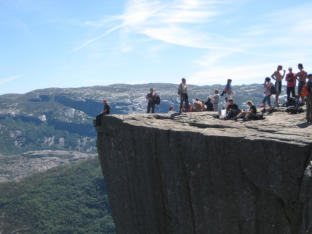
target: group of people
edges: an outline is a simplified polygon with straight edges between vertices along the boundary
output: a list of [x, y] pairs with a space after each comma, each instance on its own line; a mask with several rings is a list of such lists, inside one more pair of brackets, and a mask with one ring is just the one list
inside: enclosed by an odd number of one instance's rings
[[[263, 101], [263, 111], [266, 112], [266, 103], [269, 107], [270, 111], [272, 110], [271, 100], [271, 96], [275, 94], [275, 103], [274, 101], [275, 106], [279, 106], [279, 96], [281, 92], [282, 86], [282, 82], [286, 74], [287, 90], [286, 89], [287, 97], [287, 101], [290, 101], [291, 98], [296, 100], [299, 104], [300, 101], [303, 105], [306, 99], [307, 106], [306, 110], [307, 114], [307, 118], [306, 116], [308, 122], [312, 122], [312, 74], [308, 74], [304, 69], [303, 65], [300, 62], [298, 65], [298, 72], [294, 74], [291, 67], [288, 68], [288, 73], [283, 69], [282, 65], [278, 65], [277, 70], [269, 77], [265, 77], [264, 88], [264, 93], [265, 95]], [[298, 81], [297, 95], [295, 90], [297, 81]], [[275, 81], [275, 85], [271, 82], [271, 78]], [[283, 73], [281, 74], [282, 69]]]
[[[278, 107], [279, 105], [279, 99], [282, 89], [282, 84], [284, 77], [287, 83], [286, 87], [287, 99], [288, 101], [292, 98], [303, 104], [306, 100], [307, 107], [306, 114], [307, 121], [312, 123], [312, 74], [308, 74], [304, 69], [301, 63], [298, 66], [298, 73], [293, 73], [292, 67], [288, 68], [288, 73], [283, 69], [282, 65], [278, 65], [277, 69], [270, 77], [266, 77], [263, 85], [264, 89], [263, 108], [262, 113], [266, 112], [266, 104], [269, 108], [269, 112], [271, 112], [273, 108], [271, 104], [271, 96], [275, 95], [274, 105]], [[240, 110], [237, 104], [234, 103], [233, 97], [234, 93], [232, 87], [232, 80], [228, 79], [226, 85], [219, 96], [219, 90], [215, 90], [213, 95], [208, 96], [206, 103], [202, 100], [196, 99], [193, 105], [190, 106], [188, 94], [188, 87], [186, 83], [186, 79], [182, 78], [181, 82], [178, 88], [178, 94], [180, 98], [180, 104], [179, 113], [193, 111], [197, 112], [202, 111], [216, 111], [220, 110], [219, 106], [220, 96], [225, 96], [225, 101], [226, 105], [221, 113], [224, 113], [223, 119], [235, 119], [242, 118], [245, 120], [255, 119], [259, 118], [257, 111], [257, 109], [252, 101], [248, 101], [246, 102], [249, 107], [249, 110]], [[160, 104], [160, 98], [153, 88], [150, 88], [150, 92], [146, 95], [147, 105], [147, 113], [155, 113], [155, 105]], [[110, 113], [110, 107], [105, 99], [104, 102], [104, 109], [102, 113], [105, 115]], [[173, 106], [171, 106], [168, 112], [173, 112], [174, 110]], [[297, 95], [295, 88], [298, 80]], [[271, 83], [271, 79], [275, 80], [275, 84]]]

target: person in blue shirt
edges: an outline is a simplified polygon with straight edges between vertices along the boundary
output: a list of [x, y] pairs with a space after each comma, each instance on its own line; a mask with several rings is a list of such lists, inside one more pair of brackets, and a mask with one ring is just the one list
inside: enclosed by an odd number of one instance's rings
[[228, 78], [227, 83], [223, 91], [222, 95], [226, 94], [225, 95], [225, 99], [226, 103], [227, 103], [229, 99], [232, 99], [233, 93], [234, 95], [231, 84], [233, 82], [231, 81], [233, 80], [229, 79]]

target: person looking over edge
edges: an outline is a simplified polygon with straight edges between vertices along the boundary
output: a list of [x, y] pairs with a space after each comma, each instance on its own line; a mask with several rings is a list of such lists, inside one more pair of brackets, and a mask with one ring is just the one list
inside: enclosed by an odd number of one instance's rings
[[282, 65], [278, 65], [277, 70], [271, 75], [272, 79], [274, 79], [276, 81], [275, 84], [276, 93], [275, 100], [275, 105], [278, 106], [279, 104], [279, 96], [281, 92], [282, 84], [282, 80], [284, 77], [286, 72], [287, 71], [283, 70], [283, 74], [282, 76], [280, 72], [283, 68]]
[[307, 74], [307, 72], [303, 70], [303, 66], [300, 62], [298, 65], [298, 69], [301, 70], [296, 74], [295, 75], [295, 76], [298, 80], [299, 81], [298, 86], [298, 97], [301, 97], [302, 103], [304, 103], [304, 96], [301, 95], [301, 91], [303, 87], [306, 82]]
[[293, 99], [296, 95], [295, 94], [296, 79], [295, 75], [292, 71], [292, 69], [290, 66], [288, 69], [289, 73], [286, 75], [287, 87], [287, 99], [288, 101], [290, 97], [290, 93], [292, 93], [292, 95]]
[[179, 113], [181, 113], [183, 108], [183, 101], [185, 104], [185, 111], [188, 112], [189, 110], [188, 94], [187, 90], [186, 79], [184, 78], [182, 78], [182, 81], [180, 85], [179, 86], [179, 92], [178, 92], [180, 96], [180, 108]]
[[155, 96], [154, 89], [152, 88], [150, 88], [150, 94], [149, 92], [146, 96], [147, 101], [148, 99], [147, 112], [148, 113], [150, 113], [151, 108], [152, 109], [152, 113], [155, 113]]
[[110, 107], [107, 101], [107, 100], [102, 101], [104, 102], [104, 107], [102, 113], [103, 115], [107, 115], [110, 114]]
[[228, 78], [227, 83], [223, 91], [223, 92], [226, 96], [225, 95], [225, 100], [227, 103], [229, 99], [232, 99], [233, 93], [232, 87], [231, 85], [232, 81], [233, 80], [229, 79]]
[[264, 87], [264, 95], [263, 104], [263, 108], [262, 112], [265, 112], [266, 110], [266, 101], [269, 107], [270, 107], [270, 111], [272, 111], [271, 100], [271, 89], [273, 85], [270, 78], [268, 77], [265, 78]]
[[307, 105], [307, 110], [306, 108], [307, 115], [306, 113], [307, 122], [312, 123], [312, 74], [309, 74], [308, 77], [309, 81], [308, 79], [307, 89], [308, 87]]

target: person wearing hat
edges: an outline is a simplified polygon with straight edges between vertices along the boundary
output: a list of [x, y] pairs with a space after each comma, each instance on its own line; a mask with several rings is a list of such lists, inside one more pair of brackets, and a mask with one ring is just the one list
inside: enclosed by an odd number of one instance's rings
[[286, 76], [287, 86], [287, 99], [288, 101], [290, 97], [290, 93], [291, 93], [293, 98], [297, 97], [296, 96], [295, 93], [296, 79], [295, 75], [292, 71], [292, 68], [290, 67], [288, 68], [289, 74], [288, 72]]
[[307, 115], [306, 113], [307, 122], [312, 123], [312, 74], [309, 74], [308, 77], [308, 85], [307, 83], [308, 93], [309, 93], [307, 97], [307, 109], [306, 111]]

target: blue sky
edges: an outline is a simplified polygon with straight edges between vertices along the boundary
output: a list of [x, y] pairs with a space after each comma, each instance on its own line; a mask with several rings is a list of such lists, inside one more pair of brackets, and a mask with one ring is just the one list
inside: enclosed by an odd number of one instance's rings
[[206, 84], [224, 84], [227, 78], [233, 78], [233, 84], [262, 83], [265, 76], [270, 76], [280, 63], [287, 69], [290, 65], [297, 71], [296, 64], [303, 63], [306, 70], [312, 72], [312, 0], [277, 0], [273, 1], [245, 0], [94, 0], [0, 0], [0, 94], [9, 93], [23, 93], [31, 90], [52, 87], [76, 87], [122, 83], [131, 84], [157, 82], [179, 83], [181, 77], [186, 77], [189, 83], [201, 85]]

